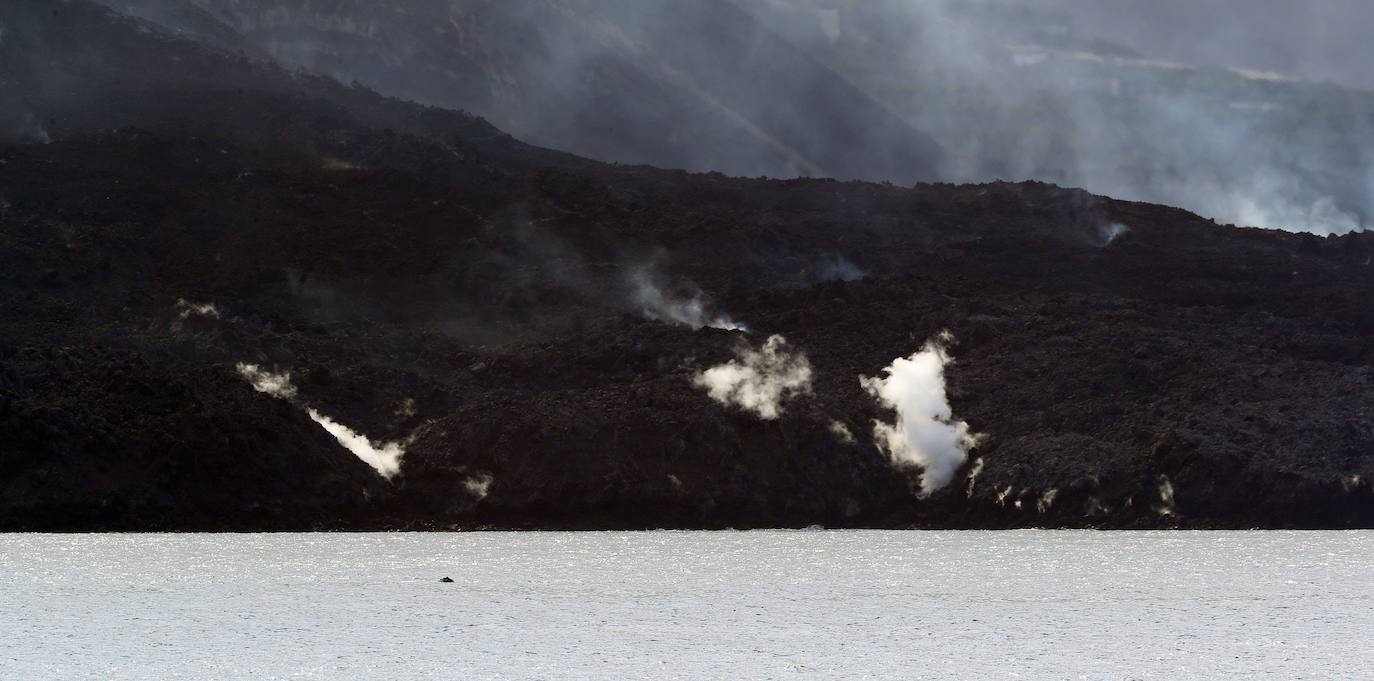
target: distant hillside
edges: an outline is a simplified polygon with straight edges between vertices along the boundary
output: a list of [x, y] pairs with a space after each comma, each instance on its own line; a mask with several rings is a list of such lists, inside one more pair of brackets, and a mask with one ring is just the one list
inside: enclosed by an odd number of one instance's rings
[[[1038, 180], [1083, 187], [1108, 195], [1183, 207], [1223, 222], [1323, 233], [1345, 233], [1374, 221], [1374, 197], [1367, 170], [1374, 162], [1374, 94], [1288, 79], [1281, 74], [1171, 62], [1116, 38], [1132, 31], [1174, 42], [1178, 35], [1164, 35], [1170, 23], [1186, 24], [1191, 11], [1199, 25], [1222, 25], [1216, 5], [1245, 8], [1255, 3], [1150, 3], [990, 0], [871, 0], [846, 4], [825, 0], [737, 0], [741, 6], [938, 142], [945, 152], [938, 173], [945, 181]], [[1131, 27], [1107, 30], [1114, 15]], [[1203, 29], [1189, 24], [1179, 35], [1197, 35]], [[1129, 20], [1150, 14], [1152, 22]]]
[[837, 527], [1374, 527], [1374, 427], [1367, 405], [1374, 388], [1374, 235], [1320, 236], [1226, 227], [1177, 209], [1111, 199], [1040, 183], [906, 186], [812, 179], [763, 180], [608, 164], [525, 144], [476, 117], [385, 97], [208, 45], [82, 0], [0, 2], [0, 112], [13, 126], [0, 134], [0, 530], [160, 530]]
[[[526, 141], [605, 160], [746, 175], [792, 176], [801, 175], [910, 182], [930, 178], [940, 155], [937, 145], [726, 0], [684, 3], [671, 0], [422, 0], [397, 4], [357, 0], [189, 0], [193, 5], [277, 60], [413, 101], [476, 112]], [[137, 0], [140, 15], [154, 19], [186, 12], [188, 0]], [[189, 22], [176, 18], [166, 23], [185, 31]]]

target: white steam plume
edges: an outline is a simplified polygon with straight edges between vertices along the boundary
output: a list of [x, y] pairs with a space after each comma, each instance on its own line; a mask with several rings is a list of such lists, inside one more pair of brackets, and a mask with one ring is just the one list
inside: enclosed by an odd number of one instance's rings
[[859, 377], [862, 387], [884, 406], [898, 412], [894, 425], [875, 420], [874, 433], [877, 445], [899, 465], [913, 465], [922, 468], [921, 486], [923, 494], [927, 495], [946, 486], [966, 459], [968, 451], [977, 444], [979, 436], [970, 433], [968, 423], [954, 420], [945, 389], [944, 368], [951, 360], [945, 347], [954, 339], [946, 331], [936, 340], [927, 342], [923, 349], [907, 358], [898, 358], [885, 370], [886, 378]]
[[977, 479], [984, 468], [984, 459], [980, 457], [974, 461], [968, 476], [967, 498], [972, 498], [973, 496]]
[[1167, 516], [1176, 514], [1174, 488], [1170, 480], [1167, 476], [1160, 474], [1157, 480], [1157, 489], [1161, 504], [1153, 509], [1160, 515]]
[[[336, 439], [340, 444], [383, 476], [389, 479], [399, 472], [401, 459], [404, 454], [403, 444], [395, 442], [376, 444], [361, 434], [321, 414], [313, 408], [305, 407], [308, 415]], [[294, 402], [299, 392], [292, 382], [290, 372], [276, 373], [265, 370], [254, 364], [240, 363], [236, 367], [239, 374], [249, 381], [254, 389], [270, 396]]]
[[375, 444], [366, 437], [331, 419], [322, 415], [313, 408], [308, 408], [307, 412], [311, 418], [337, 439], [339, 443], [363, 461], [371, 466], [384, 477], [391, 478], [400, 471], [400, 461], [405, 452], [400, 442], [394, 442]]
[[725, 405], [735, 405], [753, 413], [765, 420], [775, 420], [782, 414], [783, 404], [788, 398], [811, 392], [812, 367], [804, 353], [789, 351], [784, 337], [775, 335], [768, 338], [760, 350], [744, 347], [737, 352], [737, 359], [709, 369], [697, 375], [693, 383], [704, 388], [713, 399]]
[[707, 305], [699, 291], [689, 296], [681, 296], [665, 291], [647, 269], [637, 269], [629, 277], [634, 303], [639, 306], [643, 315], [649, 319], [683, 325], [696, 329], [706, 327], [732, 331], [748, 331], [746, 326], [723, 315], [708, 314]]
[[291, 373], [272, 373], [252, 364], [239, 363], [236, 368], [239, 374], [249, 381], [253, 388], [258, 391], [280, 399], [291, 400], [296, 397], [297, 391], [291, 380]]

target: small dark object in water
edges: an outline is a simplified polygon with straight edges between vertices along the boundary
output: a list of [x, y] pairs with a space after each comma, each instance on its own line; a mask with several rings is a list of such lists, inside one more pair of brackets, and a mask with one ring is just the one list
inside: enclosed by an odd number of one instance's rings
[[442, 583], [452, 583], [455, 581], [451, 578], [446, 576], [438, 580]]

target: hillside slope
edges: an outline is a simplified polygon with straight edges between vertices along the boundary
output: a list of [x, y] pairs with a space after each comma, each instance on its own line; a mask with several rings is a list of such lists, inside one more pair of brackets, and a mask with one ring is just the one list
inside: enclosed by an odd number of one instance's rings
[[[1094, 2], [1067, 0], [1050, 2], [946, 0], [872, 0], [847, 4], [820, 0], [736, 0], [759, 20], [939, 143], [944, 153], [936, 173], [944, 181], [1037, 180], [1082, 187], [1113, 196], [1183, 207], [1220, 221], [1321, 234], [1360, 231], [1374, 219], [1374, 199], [1367, 170], [1374, 159], [1374, 94], [1243, 67], [1256, 51], [1278, 60], [1279, 41], [1259, 41], [1242, 50], [1233, 38], [1202, 41], [1197, 50], [1232, 53], [1235, 62], [1214, 54], [1212, 67], [1177, 62], [1177, 53], [1142, 51], [1225, 30], [1241, 32], [1258, 22], [1249, 17], [1229, 21], [1240, 6], [1276, 3]], [[1316, 9], [1292, 3], [1288, 11], [1255, 8], [1250, 15], [1276, 17], [1292, 12], [1312, 17]], [[1134, 49], [1106, 39], [1124, 33], [1135, 35]], [[1297, 21], [1284, 30], [1304, 31]]]
[[[17, 29], [0, 46], [5, 115], [44, 126], [46, 145], [20, 130], [0, 145], [0, 442], [0, 525], [7, 529], [172, 529], [851, 526], [1342, 527], [1374, 525], [1374, 429], [1366, 399], [1374, 387], [1373, 239], [1363, 234], [1329, 238], [1222, 226], [1177, 209], [1118, 201], [1043, 184], [895, 186], [815, 180], [771, 181], [607, 165], [526, 145], [469, 116], [400, 102], [210, 49], [76, 0], [57, 9], [37, 0], [0, 6], [0, 23]], [[923, 495], [923, 468], [897, 465], [877, 446], [874, 423], [895, 417], [860, 384], [945, 331], [953, 335], [944, 387], [954, 417], [982, 437], [947, 485]], [[786, 399], [776, 419], [717, 401], [698, 382], [703, 371], [756, 351], [775, 333], [811, 365], [810, 388]], [[385, 480], [344, 447], [361, 439], [402, 449], [399, 475]], [[316, 417], [353, 429], [355, 437], [334, 440]]]
[[907, 182], [930, 177], [940, 152], [937, 145], [726, 0], [685, 3], [666, 0], [428, 0], [400, 3], [347, 0], [138, 0], [145, 5], [201, 9], [281, 63], [361, 84], [390, 96], [478, 113], [524, 140], [603, 160], [755, 176], [826, 176]]

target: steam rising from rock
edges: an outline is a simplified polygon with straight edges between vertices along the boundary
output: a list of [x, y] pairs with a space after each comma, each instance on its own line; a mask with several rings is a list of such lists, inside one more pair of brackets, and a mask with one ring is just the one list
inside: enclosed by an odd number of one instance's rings
[[946, 486], [966, 459], [968, 451], [977, 444], [979, 436], [970, 433], [968, 423], [953, 420], [952, 411], [945, 393], [944, 368], [951, 360], [945, 347], [954, 339], [946, 332], [908, 358], [898, 358], [884, 370], [886, 378], [859, 377], [862, 387], [884, 406], [897, 412], [896, 423], [875, 422], [874, 434], [877, 445], [897, 464], [918, 466], [923, 470], [921, 481], [922, 493], [927, 495]]
[[494, 481], [493, 475], [487, 473], [481, 474], [467, 478], [463, 483], [465, 490], [475, 497], [479, 501], [488, 495], [490, 487]]
[[1047, 512], [1052, 506], [1058, 494], [1058, 490], [1054, 488], [1050, 488], [1044, 492], [1037, 502], [1037, 511], [1042, 514]]
[[[809, 0], [736, 0], [873, 97], [944, 146], [935, 174], [950, 182], [1037, 179], [1125, 199], [1178, 206], [1224, 222], [1335, 235], [1362, 230], [1374, 211], [1368, 170], [1371, 153], [1367, 104], [1354, 93], [1294, 81], [1271, 71], [1316, 73], [1296, 66], [1317, 56], [1335, 57], [1344, 79], [1369, 82], [1368, 70], [1351, 68], [1362, 61], [1331, 47], [1332, 29], [1367, 22], [1370, 11], [1348, 0], [1340, 10], [1322, 12], [1292, 0], [1150, 0], [872, 0], [867, 2], [819, 3]], [[1363, 37], [1346, 32], [1344, 40], [1366, 52]], [[831, 5], [839, 20], [817, 14], [817, 4]], [[839, 39], [828, 36], [825, 25], [838, 26]]]
[[768, 338], [760, 350], [744, 347], [738, 350], [737, 359], [699, 373], [693, 383], [706, 389], [712, 398], [725, 405], [735, 405], [754, 413], [764, 420], [775, 420], [782, 414], [783, 404], [788, 398], [811, 392], [812, 367], [803, 353], [789, 351], [784, 337], [775, 335]]
[[822, 262], [818, 274], [819, 281], [858, 281], [864, 279], [866, 275], [865, 271], [843, 256], [836, 254], [829, 254]]
[[183, 298], [176, 301], [176, 307], [179, 319], [186, 319], [194, 315], [218, 319], [221, 317], [221, 313], [213, 303], [198, 304], [189, 302]]
[[696, 329], [707, 327], [732, 331], [748, 331], [747, 327], [725, 316], [708, 314], [707, 305], [699, 291], [687, 296], [677, 295], [664, 290], [647, 269], [637, 269], [629, 277], [634, 302], [640, 308], [643, 315], [649, 319], [683, 325]]
[[1110, 245], [1116, 240], [1130, 231], [1130, 228], [1123, 224], [1114, 222], [1102, 226], [1099, 231], [1100, 244], [1103, 248]]
[[968, 484], [966, 496], [971, 499], [974, 493], [977, 479], [983, 470], [985, 464], [982, 457], [975, 460], [968, 475]]
[[1157, 489], [1161, 504], [1153, 509], [1159, 514], [1166, 516], [1175, 514], [1175, 494], [1173, 485], [1169, 478], [1164, 475], [1159, 475], [1157, 481]]
[[253, 388], [258, 391], [280, 399], [291, 400], [295, 399], [297, 391], [291, 380], [290, 373], [272, 373], [252, 364], [239, 363], [236, 368], [239, 374], [249, 381]]
[[846, 424], [837, 420], [831, 422], [830, 430], [833, 435], [844, 444], [853, 444], [857, 441], [852, 432]]
[[322, 415], [313, 408], [308, 408], [307, 412], [311, 418], [337, 439], [339, 443], [363, 461], [371, 466], [384, 477], [391, 478], [400, 471], [400, 460], [405, 453], [401, 444], [396, 442], [377, 444], [357, 432]]
[[[396, 442], [377, 444], [353, 430], [321, 414], [313, 408], [305, 407], [308, 415], [334, 437], [342, 446], [375, 469], [379, 474], [389, 479], [399, 472], [401, 459], [404, 454], [403, 446]], [[277, 398], [295, 402], [298, 392], [291, 380], [290, 372], [274, 373], [252, 364], [240, 363], [236, 367], [239, 374], [249, 381], [255, 390]]]

